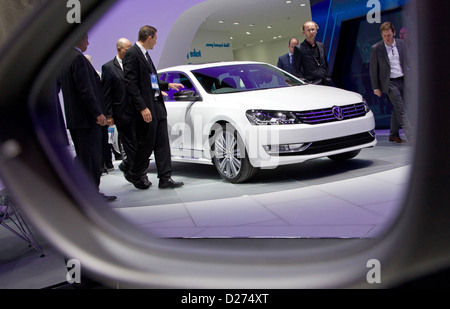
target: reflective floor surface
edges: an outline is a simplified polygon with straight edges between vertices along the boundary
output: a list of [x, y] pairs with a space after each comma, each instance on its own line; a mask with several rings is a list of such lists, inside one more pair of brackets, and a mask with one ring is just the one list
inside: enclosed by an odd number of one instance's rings
[[[107, 205], [137, 226], [158, 237], [199, 238], [300, 238], [317, 241], [373, 238], [383, 232], [398, 215], [408, 182], [411, 167], [413, 148], [407, 144], [399, 144], [388, 141], [387, 131], [378, 131], [378, 145], [374, 148], [364, 150], [354, 159], [344, 162], [335, 162], [325, 158], [270, 170], [262, 170], [251, 182], [243, 184], [233, 184], [223, 181], [212, 166], [173, 162], [173, 179], [185, 182], [183, 188], [158, 190], [154, 164], [149, 165], [149, 178], [153, 185], [149, 190], [138, 190], [125, 180], [117, 167], [120, 161], [114, 162], [116, 169], [101, 178], [101, 191], [108, 195], [118, 195], [118, 200]], [[34, 231], [45, 253], [44, 257], [12, 233], [0, 226], [0, 288], [43, 288], [65, 283], [67, 270], [63, 257], [57, 253]]]

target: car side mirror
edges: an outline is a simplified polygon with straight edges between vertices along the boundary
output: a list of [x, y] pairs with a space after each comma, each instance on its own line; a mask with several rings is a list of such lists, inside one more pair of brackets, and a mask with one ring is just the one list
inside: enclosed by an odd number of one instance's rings
[[183, 91], [179, 91], [173, 94], [174, 99], [177, 101], [199, 101], [201, 100], [199, 95], [196, 95], [194, 91], [190, 90], [181, 90]]

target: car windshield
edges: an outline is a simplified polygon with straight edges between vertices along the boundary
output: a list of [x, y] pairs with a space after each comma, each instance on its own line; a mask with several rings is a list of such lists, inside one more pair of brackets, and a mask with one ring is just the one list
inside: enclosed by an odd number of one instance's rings
[[285, 72], [275, 67], [265, 64], [237, 64], [233, 65], [219, 66], [200, 69], [191, 71], [203, 87], [206, 92], [213, 94], [238, 92], [287, 87], [304, 85], [304, 83]]

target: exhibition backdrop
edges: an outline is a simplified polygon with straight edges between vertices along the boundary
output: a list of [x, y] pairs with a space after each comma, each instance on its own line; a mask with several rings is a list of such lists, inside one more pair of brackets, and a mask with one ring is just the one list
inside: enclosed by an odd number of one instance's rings
[[[276, 64], [277, 55], [287, 52], [287, 43], [283, 41], [268, 43], [262, 46], [255, 46], [233, 50], [232, 43], [226, 33], [197, 31], [209, 12], [220, 10], [221, 6], [229, 5], [226, 1], [214, 0], [120, 0], [98, 23], [89, 33], [91, 43], [86, 53], [92, 55], [95, 68], [100, 71], [101, 65], [115, 57], [115, 43], [119, 37], [125, 37], [134, 43], [137, 38], [138, 29], [143, 25], [149, 24], [158, 27], [158, 42], [151, 54], [152, 58], [159, 69], [176, 64], [234, 60], [255, 60]], [[369, 46], [382, 38], [379, 34], [379, 23], [368, 23], [366, 17], [374, 1], [338, 0], [311, 1], [311, 18], [319, 24], [318, 40], [325, 43], [331, 70], [338, 86], [342, 88], [359, 92], [366, 98], [375, 114], [377, 128], [388, 128], [391, 109], [390, 102], [384, 98], [380, 100], [373, 98], [368, 80], [368, 56]], [[408, 0], [379, 0], [382, 21], [391, 20], [400, 28], [403, 23], [402, 11]], [[304, 40], [300, 28], [303, 21], [299, 21], [299, 41]]]

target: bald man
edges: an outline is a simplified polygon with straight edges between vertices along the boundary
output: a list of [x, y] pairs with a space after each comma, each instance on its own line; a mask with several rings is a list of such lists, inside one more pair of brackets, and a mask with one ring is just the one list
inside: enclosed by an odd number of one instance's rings
[[302, 32], [305, 36], [305, 40], [294, 48], [293, 61], [293, 69], [294, 75], [310, 83], [332, 86], [333, 83], [329, 75], [327, 59], [323, 43], [316, 41], [317, 30], [319, 29], [318, 25], [312, 21], [307, 21], [302, 28]]
[[134, 111], [129, 101], [125, 87], [123, 72], [123, 67], [122, 60], [130, 47], [132, 47], [132, 43], [127, 38], [120, 38], [116, 44], [116, 48], [117, 54], [113, 59], [102, 66], [102, 82], [104, 98], [105, 102], [108, 125], [116, 125], [124, 151], [126, 156], [118, 168], [126, 175], [134, 159], [136, 150], [136, 139], [134, 127]]

